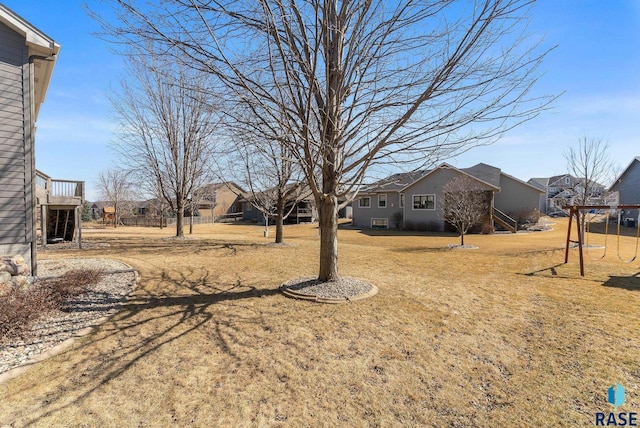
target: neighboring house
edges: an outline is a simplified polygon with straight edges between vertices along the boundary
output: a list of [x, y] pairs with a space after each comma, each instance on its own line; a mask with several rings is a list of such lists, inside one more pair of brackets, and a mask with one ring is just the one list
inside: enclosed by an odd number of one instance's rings
[[[617, 195], [618, 204], [623, 205], [631, 205], [640, 204], [640, 157], [635, 157], [614, 183], [608, 191], [613, 192]], [[624, 210], [621, 214], [623, 220], [627, 225], [635, 224], [638, 220], [638, 210]]]
[[460, 176], [468, 176], [477, 182], [477, 189], [486, 192], [491, 205], [487, 213], [487, 221], [514, 232], [517, 228], [517, 217], [525, 213], [537, 209], [542, 191], [536, 187], [504, 173], [500, 169], [482, 163], [466, 169], [459, 169], [445, 163], [434, 169], [407, 173], [396, 174], [365, 187], [359, 194], [353, 205], [353, 226], [365, 228], [399, 228], [436, 230], [444, 230], [446, 226], [439, 202], [445, 185]]
[[[545, 191], [544, 199], [539, 206], [542, 213], [548, 214], [562, 210], [562, 206], [574, 205], [585, 191], [584, 180], [573, 176], [569, 174], [564, 174], [546, 178], [532, 178], [527, 182]], [[600, 205], [605, 203], [606, 194], [604, 185], [594, 182], [589, 186], [591, 194], [587, 200], [587, 205]]]
[[[285, 214], [291, 211], [289, 215], [284, 221], [285, 224], [291, 224], [310, 223], [315, 221], [318, 217], [313, 196], [307, 186], [301, 185], [301, 189], [286, 202], [284, 212]], [[264, 215], [261, 210], [257, 209], [252, 202], [254, 198], [261, 198], [264, 200], [269, 200], [269, 195], [274, 193], [273, 189], [269, 191], [258, 193], [255, 196], [248, 192], [240, 199], [242, 206], [242, 220], [261, 223], [264, 223]], [[273, 203], [275, 204], [275, 198]]]
[[36, 192], [35, 187], [36, 176], [35, 163], [35, 125], [41, 105], [44, 101], [60, 46], [55, 41], [0, 3], [0, 190], [0, 256], [21, 255], [30, 267], [33, 274], [37, 274]]
[[82, 230], [82, 212], [84, 200], [84, 190], [85, 186], [83, 181], [53, 179], [40, 171], [36, 171], [36, 206], [42, 246], [46, 248], [47, 242], [55, 242], [55, 240], [70, 241], [79, 240]]
[[199, 215], [206, 216], [213, 216], [216, 220], [229, 217], [241, 217], [243, 210], [243, 201], [244, 190], [234, 183], [231, 182], [227, 183], [213, 183], [200, 187], [195, 193], [195, 200], [197, 200]]

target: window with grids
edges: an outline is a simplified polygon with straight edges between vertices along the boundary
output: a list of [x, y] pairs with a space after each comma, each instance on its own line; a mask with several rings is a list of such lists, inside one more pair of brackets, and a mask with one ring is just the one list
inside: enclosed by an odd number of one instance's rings
[[363, 197], [359, 199], [359, 207], [362, 208], [369, 208], [371, 204], [371, 198], [369, 197]]
[[382, 194], [378, 195], [378, 207], [381, 208], [385, 208], [387, 205], [387, 195], [385, 194]]
[[418, 210], [435, 210], [435, 195], [413, 195], [413, 209]]

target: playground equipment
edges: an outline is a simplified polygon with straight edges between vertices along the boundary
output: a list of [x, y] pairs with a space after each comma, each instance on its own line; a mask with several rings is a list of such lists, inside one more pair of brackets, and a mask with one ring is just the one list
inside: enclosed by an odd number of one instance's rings
[[[564, 264], [568, 263], [568, 259], [570, 243], [574, 243], [578, 245], [580, 268], [580, 275], [584, 277], [584, 259], [583, 240], [581, 224], [581, 216], [585, 216], [589, 213], [583, 213], [580, 211], [603, 210], [638, 210], [638, 215], [635, 220], [636, 234], [636, 241], [634, 254], [631, 259], [623, 259], [620, 253], [620, 229], [622, 221], [621, 211], [618, 211], [617, 232], [617, 257], [622, 261], [626, 263], [631, 263], [637, 259], [640, 240], [640, 205], [619, 205], [615, 206], [601, 205], [589, 205], [577, 206], [566, 206], [562, 209], [570, 209], [566, 244], [565, 249], [565, 259]], [[594, 260], [602, 260], [606, 255], [606, 249], [607, 237], [609, 233], [609, 211], [607, 214], [605, 228], [605, 235], [604, 252], [602, 256], [594, 258], [589, 255], [588, 244], [588, 236], [586, 241], [587, 247], [587, 254]], [[572, 222], [574, 217], [576, 218], [578, 240], [571, 240]], [[585, 221], [585, 235], [589, 234], [590, 225], [590, 221]]]
[[[610, 214], [607, 210], [605, 221], [605, 231], [604, 242], [603, 247], [604, 245], [604, 251], [600, 257], [595, 257], [591, 256], [590, 251], [589, 236], [591, 235], [590, 230], [591, 224], [591, 220], [585, 215], [587, 219], [585, 226], [585, 237], [586, 253], [588, 257], [592, 260], [596, 261], [601, 260], [606, 256], [607, 252], [607, 244], [609, 224], [609, 220]], [[596, 215], [595, 212], [591, 218], [595, 218]], [[578, 221], [578, 225], [580, 224]]]

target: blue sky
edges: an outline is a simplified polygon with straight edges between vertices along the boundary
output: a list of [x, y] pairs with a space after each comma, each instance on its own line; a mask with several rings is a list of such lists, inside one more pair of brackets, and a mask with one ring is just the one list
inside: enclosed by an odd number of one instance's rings
[[[560, 174], [567, 170], [561, 152], [581, 137], [602, 138], [610, 143], [612, 160], [620, 168], [626, 167], [634, 156], [640, 156], [640, 0], [541, 0], [534, 6], [531, 32], [545, 36], [545, 45], [559, 45], [549, 56], [543, 66], [545, 73], [535, 90], [541, 94], [565, 94], [553, 104], [553, 109], [509, 133], [494, 145], [476, 148], [448, 162], [459, 167], [468, 167], [480, 162], [491, 164], [523, 180]], [[45, 102], [40, 112], [36, 137], [36, 167], [54, 178], [84, 180], [87, 187], [86, 198], [93, 201], [99, 198], [96, 184], [98, 172], [116, 165], [116, 157], [108, 147], [113, 138], [113, 116], [107, 96], [122, 74], [119, 58], [111, 54], [105, 43], [93, 36], [98, 27], [85, 13], [79, 0], [0, 0], [4, 4], [61, 44], [61, 50]]]

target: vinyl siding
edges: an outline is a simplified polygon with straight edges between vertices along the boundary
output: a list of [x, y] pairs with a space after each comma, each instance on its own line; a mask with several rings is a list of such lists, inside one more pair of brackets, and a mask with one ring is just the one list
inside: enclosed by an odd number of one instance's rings
[[[626, 204], [631, 205], [640, 204], [640, 161], [634, 160], [635, 161], [631, 164], [618, 185], [619, 199], [619, 204]], [[626, 218], [632, 218], [637, 219], [639, 214], [637, 210], [625, 210], [623, 216]]]
[[527, 211], [540, 208], [540, 198], [541, 192], [512, 178], [502, 174], [500, 181], [501, 192], [494, 194], [494, 203], [496, 208], [510, 215], [516, 215], [522, 211]]
[[[379, 194], [363, 194], [358, 196], [354, 201], [352, 205], [353, 209], [352, 218], [352, 222], [353, 226], [363, 228], [371, 228], [371, 219], [375, 218], [378, 219], [388, 219], [388, 224], [389, 228], [395, 228], [393, 217], [397, 212], [402, 213], [403, 209], [399, 207], [399, 193], [395, 192], [390, 192], [388, 193], [379, 193], [382, 194], [386, 194], [387, 200], [386, 207], [378, 207]], [[371, 201], [370, 207], [366, 208], [361, 208], [358, 201], [363, 197], [370, 197]]]
[[33, 147], [25, 147], [25, 141], [30, 139], [26, 132], [30, 127], [31, 118], [28, 114], [30, 108], [24, 95], [29, 93], [28, 65], [27, 50], [24, 39], [19, 35], [4, 25], [0, 23], [0, 197], [0, 255], [20, 254], [30, 261], [31, 243], [33, 239], [33, 213], [30, 177], [33, 160]]
[[640, 204], [640, 161], [635, 161], [631, 164], [618, 185], [619, 199], [619, 204]]
[[[409, 221], [414, 225], [428, 226], [432, 230], [444, 230], [445, 224], [443, 217], [441, 204], [443, 188], [448, 183], [461, 175], [458, 171], [446, 168], [435, 170], [424, 178], [413, 184], [404, 190], [405, 196], [404, 218], [405, 226]], [[413, 209], [413, 195], [435, 195], [435, 205], [434, 209]], [[486, 190], [491, 190], [488, 186], [484, 186], [478, 183], [479, 189]]]

